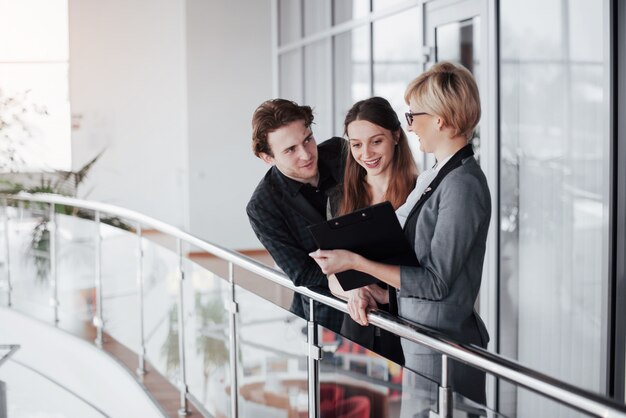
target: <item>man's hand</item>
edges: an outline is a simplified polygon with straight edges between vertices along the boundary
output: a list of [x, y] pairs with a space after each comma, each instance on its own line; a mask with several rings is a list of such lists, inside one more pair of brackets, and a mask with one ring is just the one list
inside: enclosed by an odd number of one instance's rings
[[358, 254], [345, 250], [318, 250], [309, 254], [317, 263], [320, 267], [323, 273], [329, 275], [338, 273], [355, 268], [358, 264]]

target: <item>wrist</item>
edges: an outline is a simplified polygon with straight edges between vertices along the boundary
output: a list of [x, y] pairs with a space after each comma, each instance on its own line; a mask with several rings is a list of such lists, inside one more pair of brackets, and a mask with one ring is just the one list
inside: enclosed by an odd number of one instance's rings
[[357, 253], [353, 253], [353, 256], [351, 257], [350, 264], [350, 269], [355, 270], [359, 270], [359, 266], [361, 266], [363, 261], [363, 257]]

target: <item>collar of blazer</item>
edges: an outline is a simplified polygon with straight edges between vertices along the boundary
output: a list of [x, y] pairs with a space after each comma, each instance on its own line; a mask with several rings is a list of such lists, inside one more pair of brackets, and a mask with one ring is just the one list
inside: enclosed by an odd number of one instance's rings
[[422, 195], [416, 203], [409, 214], [405, 223], [405, 227], [409, 223], [409, 219], [416, 214], [421, 206], [425, 203], [445, 177], [451, 172], [462, 165], [464, 160], [474, 155], [473, 149], [471, 144], [468, 144], [455, 153], [450, 159], [441, 169], [437, 175], [427, 187]]

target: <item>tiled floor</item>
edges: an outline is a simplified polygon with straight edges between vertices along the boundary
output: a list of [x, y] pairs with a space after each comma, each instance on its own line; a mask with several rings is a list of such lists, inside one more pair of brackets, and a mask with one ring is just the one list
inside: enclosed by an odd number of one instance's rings
[[[180, 391], [175, 387], [164, 377], [147, 362], [144, 364], [145, 374], [136, 378], [140, 382], [170, 418], [179, 418], [178, 411], [181, 407], [180, 398]], [[116, 358], [132, 372], [137, 369], [138, 363], [138, 356], [130, 350], [110, 337], [105, 336], [103, 347], [104, 350]], [[187, 409], [190, 415], [197, 417], [201, 415], [191, 402], [187, 402]]]

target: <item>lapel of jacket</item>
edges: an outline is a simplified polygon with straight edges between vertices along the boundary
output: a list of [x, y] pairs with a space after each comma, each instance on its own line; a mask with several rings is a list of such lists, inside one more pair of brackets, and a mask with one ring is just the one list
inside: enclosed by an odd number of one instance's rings
[[448, 174], [455, 169], [461, 166], [464, 159], [474, 155], [473, 149], [471, 144], [468, 144], [452, 156], [448, 162], [443, 166], [437, 175], [425, 190], [410, 212], [405, 223], [405, 227], [408, 223], [408, 219], [412, 217], [428, 199], [447, 174]]

